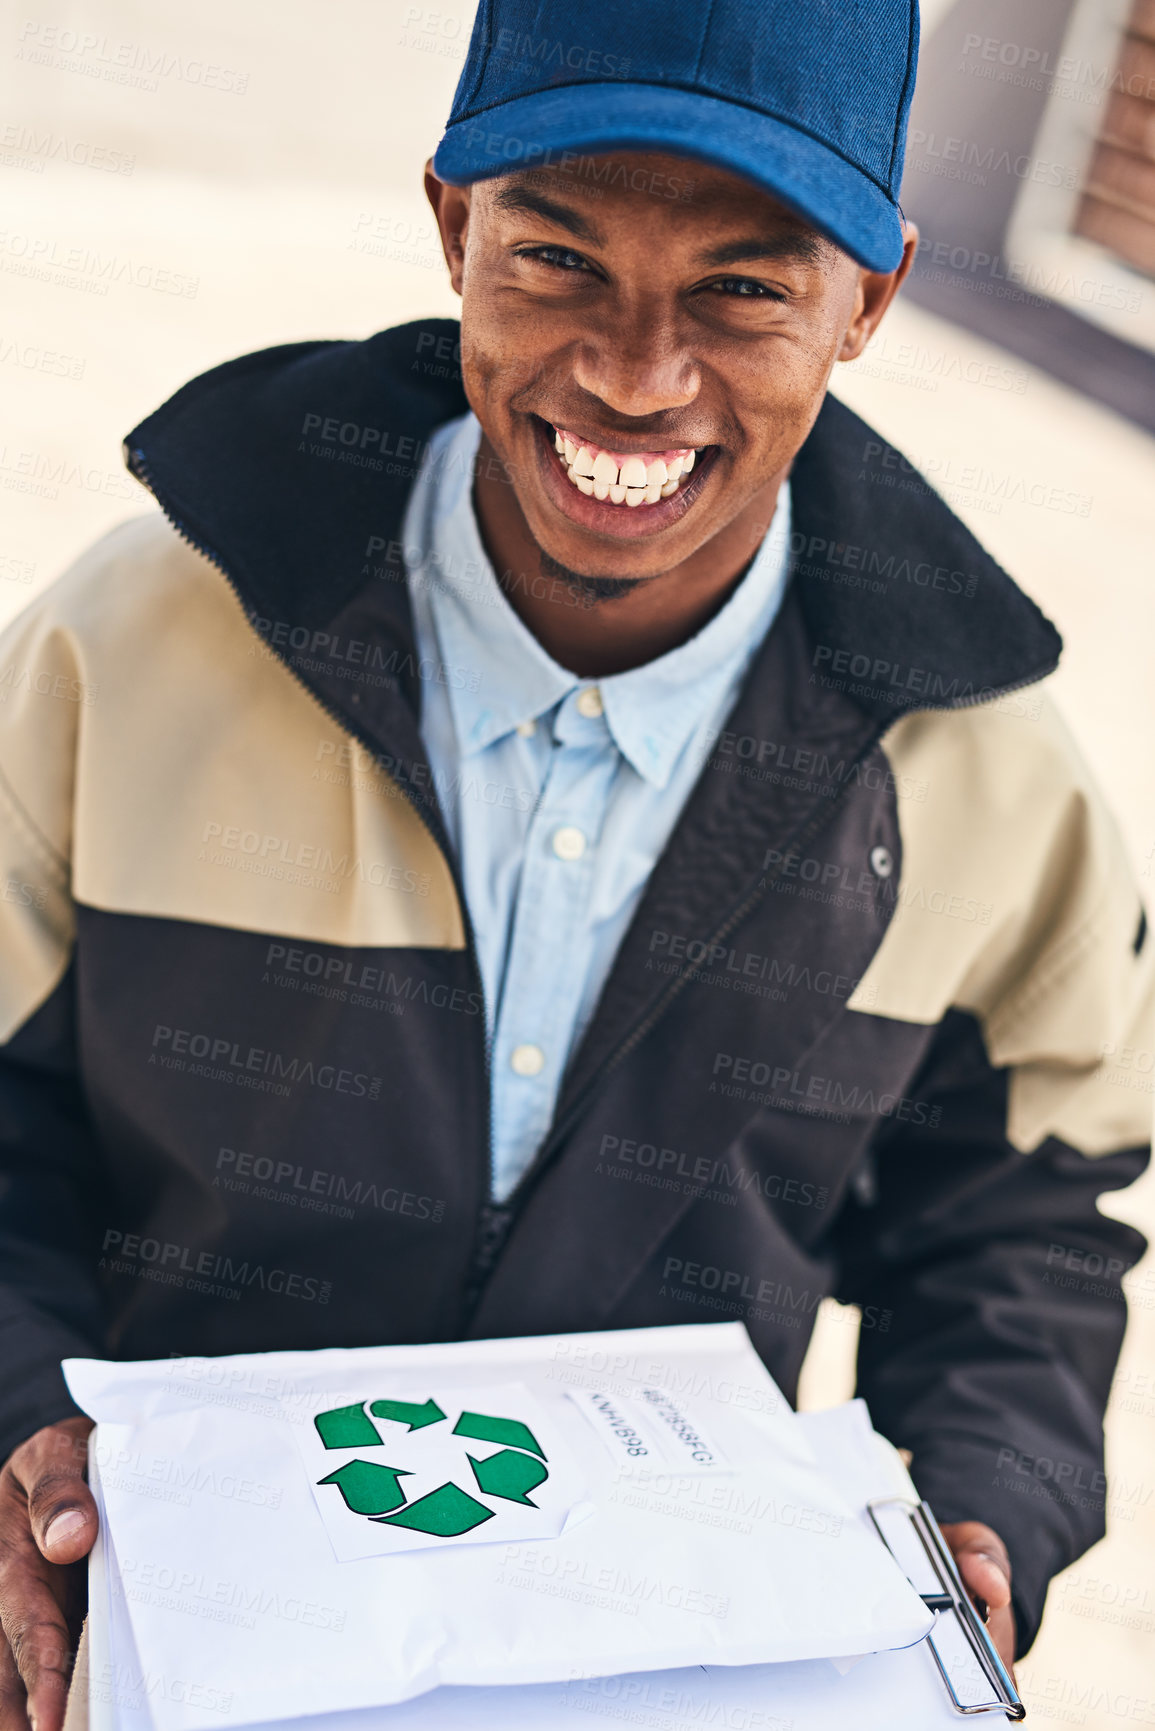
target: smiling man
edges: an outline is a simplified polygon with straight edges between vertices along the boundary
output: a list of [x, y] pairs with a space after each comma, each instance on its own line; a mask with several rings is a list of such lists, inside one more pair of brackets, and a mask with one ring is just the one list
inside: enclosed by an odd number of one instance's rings
[[[540, 569], [567, 582], [573, 597], [616, 604], [575, 610], [543, 592], [506, 585], [512, 603], [545, 649], [574, 671], [609, 675], [654, 659], [699, 632], [725, 601], [765, 539], [792, 461], [814, 422], [833, 364], [860, 354], [910, 264], [916, 235], [896, 236], [897, 269], [871, 273], [768, 193], [718, 168], [662, 156], [596, 157], [571, 153], [563, 166], [458, 188], [426, 175], [454, 286], [469, 302], [462, 332], [462, 365], [473, 410], [483, 430], [476, 503], [483, 539], [499, 570]], [[684, 187], [676, 203], [660, 189]]]
[[779, 1385], [792, 1395], [821, 1297], [860, 1305], [859, 1384], [878, 1426], [905, 1448], [1006, 1659], [1034, 1639], [1049, 1579], [1103, 1532], [1102, 1416], [1125, 1319], [1121, 1282], [1142, 1241], [1096, 1206], [1144, 1167], [1150, 1096], [1133, 1085], [1151, 1048], [1151, 943], [1116, 832], [1043, 686], [1060, 652], [1057, 633], [896, 450], [826, 393], [835, 366], [860, 354], [908, 270], [915, 241], [896, 204], [918, 29], [909, 0], [586, 6], [484, 0], [447, 132], [426, 178], [463, 321], [420, 321], [357, 343], [303, 343], [242, 358], [193, 381], [128, 436], [127, 462], [163, 508], [113, 533], [16, 621], [0, 658], [3, 1289], [0, 1731], [59, 1731], [81, 1560], [97, 1520], [82, 1478], [86, 1421], [69, 1401], [58, 1363], [73, 1353], [142, 1358], [742, 1319]]

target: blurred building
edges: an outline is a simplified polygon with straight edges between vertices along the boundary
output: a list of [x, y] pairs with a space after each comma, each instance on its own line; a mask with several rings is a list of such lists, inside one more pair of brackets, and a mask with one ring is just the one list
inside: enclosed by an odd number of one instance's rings
[[1155, 0], [924, 0], [922, 57], [910, 128], [902, 204], [923, 235], [910, 296], [928, 309], [997, 343], [1150, 430], [1155, 425]]

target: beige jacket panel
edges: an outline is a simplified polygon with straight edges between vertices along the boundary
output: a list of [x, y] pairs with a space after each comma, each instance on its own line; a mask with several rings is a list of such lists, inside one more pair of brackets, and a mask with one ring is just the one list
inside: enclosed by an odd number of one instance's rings
[[427, 829], [391, 777], [363, 753], [250, 628], [226, 579], [155, 513], [123, 525], [91, 550], [11, 627], [0, 642], [0, 797], [7, 808], [0, 863], [12, 878], [43, 891], [34, 907], [1, 902], [3, 954], [20, 959], [0, 1016], [10, 1032], [49, 994], [66, 964], [70, 935], [66, 889], [75, 901], [104, 911], [191, 921], [321, 943], [362, 947], [464, 947], [464, 926], [448, 865]]
[[1025, 1151], [1051, 1133], [1092, 1154], [1144, 1142], [1150, 1133], [1152, 1095], [1125, 1075], [1121, 1054], [1155, 1046], [1155, 942], [1134, 953], [1140, 905], [1120, 836], [1064, 723], [1043, 686], [967, 710], [917, 713], [901, 719], [883, 741], [895, 777], [903, 852], [902, 880], [892, 924], [849, 1006], [860, 1011], [933, 1025], [954, 1005], [978, 1017], [992, 1064], [1011, 1069], [1008, 1138]]

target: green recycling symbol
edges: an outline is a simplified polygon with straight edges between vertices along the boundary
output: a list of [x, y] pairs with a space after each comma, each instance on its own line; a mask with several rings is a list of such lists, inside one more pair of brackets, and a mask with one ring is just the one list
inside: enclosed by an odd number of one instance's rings
[[[345, 1463], [317, 1483], [336, 1485], [349, 1511], [382, 1524], [445, 1538], [459, 1537], [491, 1519], [496, 1511], [453, 1482], [447, 1482], [409, 1504], [400, 1481], [412, 1472], [360, 1458]], [[531, 1430], [520, 1421], [463, 1410], [451, 1434], [503, 1446], [496, 1453], [480, 1459], [467, 1455], [476, 1485], [485, 1496], [536, 1508], [528, 1493], [547, 1481], [546, 1457]], [[421, 1404], [381, 1399], [366, 1403], [346, 1405], [317, 1414], [314, 1423], [326, 1450], [386, 1446], [371, 1418], [402, 1424], [411, 1432], [447, 1421], [447, 1415], [431, 1397]]]

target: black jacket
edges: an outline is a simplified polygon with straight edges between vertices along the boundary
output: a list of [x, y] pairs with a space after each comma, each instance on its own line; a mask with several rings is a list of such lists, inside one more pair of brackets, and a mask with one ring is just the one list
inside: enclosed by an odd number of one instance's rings
[[0, 833], [7, 887], [0, 904], [1, 1452], [72, 1409], [57, 1366], [70, 1353], [141, 1357], [593, 1329], [742, 1317], [777, 1382], [792, 1397], [820, 1297], [862, 1306], [859, 1382], [878, 1426], [914, 1454], [914, 1475], [941, 1519], [985, 1519], [1009, 1544], [1022, 1644], [1036, 1631], [1048, 1579], [1103, 1532], [1101, 1418], [1125, 1321], [1120, 1282], [1142, 1240], [1095, 1205], [1142, 1169], [1148, 1104], [1124, 1055], [1150, 1037], [1149, 945], [1115, 830], [1039, 681], [1057, 664], [1057, 633], [910, 467], [831, 398], [795, 464], [792, 587], [645, 894], [564, 1085], [551, 1131], [507, 1207], [489, 1207], [485, 1019], [468, 918], [418, 732], [422, 681], [452, 674], [415, 661], [400, 524], [429, 434], [464, 409], [452, 325], [433, 321], [352, 343], [295, 345], [244, 358], [194, 381], [130, 435], [127, 460], [164, 509], [111, 535], [10, 628], [0, 650]]

